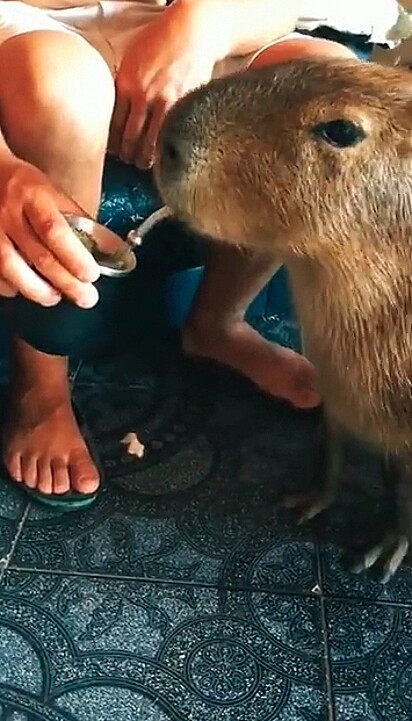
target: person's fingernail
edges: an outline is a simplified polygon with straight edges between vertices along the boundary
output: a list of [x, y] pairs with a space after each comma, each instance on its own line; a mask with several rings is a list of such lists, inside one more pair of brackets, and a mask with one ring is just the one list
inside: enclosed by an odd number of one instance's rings
[[85, 309], [89, 309], [95, 306], [98, 301], [99, 297], [98, 292], [92, 285], [85, 291], [84, 291], [82, 295], [78, 298], [77, 303], [80, 307]]
[[139, 169], [144, 170], [149, 170], [151, 166], [150, 160], [149, 162], [148, 160], [142, 158], [138, 158], [140, 159], [136, 160], [136, 165]]
[[127, 164], [130, 164], [131, 160], [130, 154], [126, 152], [122, 151], [121, 151], [119, 156], [122, 161]]
[[42, 300], [39, 299], [37, 302], [44, 306], [46, 308], [50, 308], [60, 302], [62, 298], [61, 294], [56, 290], [50, 290], [44, 295]]
[[52, 292], [48, 294], [43, 303], [46, 307], [51, 307], [56, 305], [62, 300], [62, 296], [58, 293], [54, 293]]
[[97, 263], [95, 261], [94, 266], [95, 267], [90, 268], [90, 270], [87, 275], [88, 275], [86, 282], [93, 283], [94, 283], [99, 279], [100, 275], [100, 269]]

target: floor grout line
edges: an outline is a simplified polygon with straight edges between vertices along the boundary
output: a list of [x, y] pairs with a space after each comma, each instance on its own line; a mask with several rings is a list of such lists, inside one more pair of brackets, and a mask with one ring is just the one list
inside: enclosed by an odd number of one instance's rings
[[335, 707], [335, 703], [333, 691], [333, 680], [329, 641], [329, 633], [326, 608], [325, 587], [325, 577], [322, 552], [322, 544], [318, 538], [314, 543], [314, 547], [316, 555], [316, 567], [320, 592], [319, 601], [319, 609], [322, 638], [323, 660], [323, 673], [325, 685], [328, 721], [336, 721]]
[[330, 650], [326, 608], [325, 600], [321, 595], [320, 600], [320, 609], [323, 650], [323, 666], [325, 678], [327, 701], [328, 721], [336, 721], [333, 687], [333, 676]]
[[327, 620], [325, 596], [324, 591], [325, 583], [324, 570], [322, 558], [322, 545], [318, 538], [314, 540], [314, 548], [316, 555], [317, 580], [319, 591], [319, 605], [320, 621], [322, 638], [323, 660], [322, 667], [326, 693], [326, 700], [328, 721], [336, 721], [333, 688], [333, 681], [330, 652], [328, 627]]
[[95, 579], [111, 581], [128, 582], [132, 581], [137, 583], [170, 586], [179, 586], [183, 588], [194, 588], [235, 593], [243, 593], [264, 594], [276, 596], [284, 596], [317, 600], [321, 599], [326, 607], [330, 602], [357, 605], [386, 607], [403, 610], [412, 610], [412, 600], [410, 603], [393, 600], [372, 599], [368, 598], [345, 597], [340, 595], [327, 595], [311, 590], [288, 588], [281, 588], [262, 586], [239, 585], [216, 583], [210, 583], [199, 581], [187, 581], [180, 579], [171, 579], [147, 576], [137, 576], [126, 574], [105, 573], [104, 571], [77, 571], [73, 569], [65, 570], [45, 568], [37, 566], [30, 567], [9, 563], [6, 570], [15, 573], [38, 574]]
[[76, 382], [81, 369], [83, 366], [83, 360], [79, 360], [77, 363], [76, 367], [72, 374], [69, 377], [70, 384], [72, 391]]
[[31, 504], [27, 503], [20, 519], [17, 524], [16, 530], [15, 532], [9, 549], [5, 556], [0, 560], [0, 583], [2, 580], [4, 575], [9, 568], [10, 563], [21, 534], [23, 530], [24, 525], [28, 517], [30, 510]]
[[404, 609], [405, 610], [412, 610], [412, 602], [400, 601], [389, 599], [369, 598], [361, 596], [359, 597], [350, 596], [346, 597], [338, 594], [337, 595], [331, 594], [325, 594], [324, 598], [326, 605], [331, 602], [336, 603], [340, 603], [350, 605], [374, 606]]
[[326, 590], [321, 550], [320, 546], [315, 543], [314, 548], [316, 555], [316, 576], [312, 584], [306, 588], [286, 587], [277, 587], [273, 585], [260, 585], [240, 584], [179, 579], [161, 578], [156, 576], [134, 575], [127, 573], [115, 573], [102, 570], [84, 570], [51, 568], [40, 566], [27, 566], [12, 563], [12, 556], [18, 543], [28, 516], [30, 504], [25, 509], [13, 537], [11, 548], [4, 557], [0, 559], [0, 579], [6, 570], [25, 573], [39, 573], [72, 576], [83, 576], [91, 578], [125, 581], [134, 581], [140, 583], [162, 584], [237, 592], [299, 597], [317, 599], [322, 598], [326, 605], [331, 602], [345, 604], [349, 606], [358, 605], [407, 610], [412, 610], [412, 599], [408, 601], [360, 595], [356, 596]]
[[183, 588], [196, 588], [208, 590], [221, 591], [236, 593], [247, 593], [289, 596], [318, 600], [320, 595], [309, 590], [290, 589], [267, 587], [235, 586], [231, 584], [223, 585], [220, 583], [210, 583], [198, 581], [187, 581], [180, 579], [169, 579], [146, 576], [133, 576], [125, 574], [112, 574], [101, 572], [88, 571], [64, 570], [37, 567], [29, 567], [10, 564], [6, 570], [15, 573], [21, 573], [28, 574], [33, 573], [54, 576], [76, 577], [112, 581], [117, 581], [142, 583], [169, 586], [180, 586]]

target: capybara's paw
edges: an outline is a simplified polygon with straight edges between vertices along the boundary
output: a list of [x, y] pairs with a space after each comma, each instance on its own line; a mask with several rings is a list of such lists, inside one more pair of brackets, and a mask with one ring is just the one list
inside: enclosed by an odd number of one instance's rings
[[329, 508], [333, 504], [334, 498], [328, 493], [313, 489], [286, 495], [280, 502], [281, 508], [288, 510], [298, 509], [300, 512], [298, 516], [298, 525], [302, 525], [318, 516], [321, 513]]
[[410, 543], [408, 539], [405, 535], [391, 531], [385, 535], [381, 542], [371, 547], [361, 554], [356, 557], [350, 566], [350, 570], [354, 573], [359, 574], [374, 567], [379, 569], [379, 579], [381, 583], [385, 584], [395, 575], [402, 563], [408, 551]]

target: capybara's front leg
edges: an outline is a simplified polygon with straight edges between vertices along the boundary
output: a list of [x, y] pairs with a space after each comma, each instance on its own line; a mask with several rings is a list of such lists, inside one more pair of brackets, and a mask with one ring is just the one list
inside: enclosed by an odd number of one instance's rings
[[282, 501], [282, 506], [288, 509], [301, 508], [302, 512], [297, 523], [302, 524], [312, 519], [331, 506], [335, 502], [340, 486], [342, 459], [342, 444], [340, 436], [330, 424], [324, 412], [322, 413], [318, 429], [318, 440], [316, 454], [316, 460], [314, 472], [316, 486], [307, 491], [288, 495]]
[[351, 570], [356, 573], [360, 573], [376, 565], [381, 567], [380, 579], [382, 583], [387, 583], [393, 576], [399, 568], [407, 553], [412, 540], [412, 456], [406, 453], [389, 455], [385, 458], [384, 471], [385, 505], [385, 515], [392, 518], [389, 530], [387, 530], [381, 542], [368, 549], [356, 559], [352, 566]]

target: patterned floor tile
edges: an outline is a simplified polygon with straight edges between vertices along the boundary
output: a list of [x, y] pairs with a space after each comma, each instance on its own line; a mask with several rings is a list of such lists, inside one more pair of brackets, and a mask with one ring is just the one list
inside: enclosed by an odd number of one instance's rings
[[377, 605], [371, 604], [327, 602], [327, 616], [332, 667], [332, 675], [337, 721], [409, 721], [412, 717], [412, 667], [411, 663], [412, 633], [412, 610], [384, 604]]
[[[96, 504], [86, 512], [57, 517], [36, 507], [24, 529], [13, 560], [16, 567], [48, 568], [193, 582], [309, 591], [318, 585], [317, 564], [311, 529], [299, 530], [275, 509], [281, 490], [311, 482], [314, 420], [311, 414], [297, 414], [269, 401], [245, 384], [212, 374], [207, 385], [205, 374], [197, 372], [171, 375], [159, 383], [153, 378], [129, 388], [96, 383], [76, 387], [76, 398], [88, 421], [105, 473], [105, 490]], [[129, 457], [120, 441], [129, 431], [136, 432], [145, 446], [144, 458]]]
[[196, 490], [180, 496], [153, 499], [120, 491], [106, 490], [94, 507], [85, 512], [59, 516], [38, 508], [34, 509], [23, 531], [16, 549], [13, 563], [24, 567], [61, 569], [138, 577], [231, 585], [310, 590], [317, 584], [316, 557], [310, 536], [296, 531], [278, 520], [274, 511], [275, 501], [274, 489], [265, 487], [257, 480], [248, 488], [244, 470], [234, 457], [222, 455], [210, 469], [210, 476]]
[[[266, 493], [273, 482], [279, 487], [303, 486], [310, 483], [314, 458], [314, 418], [292, 413], [260, 396], [256, 390], [233, 374], [195, 363], [182, 363], [176, 344], [171, 343], [161, 355], [144, 355], [134, 352], [119, 358], [86, 365], [79, 375], [78, 383], [94, 386], [95, 391], [85, 405], [92, 408], [98, 403], [94, 418], [105, 419], [102, 431], [96, 430], [99, 449], [111, 482], [133, 493], [161, 493], [180, 490], [204, 484], [204, 480], [229, 475], [247, 475], [247, 488], [258, 479], [267, 480]], [[324, 541], [324, 581], [327, 592], [338, 596], [352, 593], [355, 597], [380, 598], [409, 602], [412, 577], [407, 565], [386, 588], [367, 575], [358, 578], [345, 571], [345, 555], [371, 544], [382, 534], [387, 520], [382, 499], [381, 469], [377, 460], [350, 443], [347, 452], [347, 462], [343, 471], [344, 488], [334, 507], [304, 531], [307, 538], [315, 529]], [[127, 430], [134, 430], [148, 447], [143, 461], [132, 461], [120, 453], [118, 441]], [[285, 527], [285, 518], [274, 514], [270, 534], [276, 532], [279, 541], [295, 536], [292, 515]], [[216, 489], [211, 487], [216, 501], [231, 504], [227, 483], [224, 478]], [[295, 575], [294, 582], [299, 583], [299, 564], [293, 553], [288, 559], [287, 574]], [[247, 538], [246, 548], [241, 551], [253, 558], [256, 552], [255, 544]], [[237, 564], [228, 577], [242, 580], [245, 571]], [[208, 461], [219, 449], [223, 452], [217, 465]], [[285, 558], [276, 547], [275, 556], [279, 562]], [[239, 447], [244, 468], [238, 469]], [[138, 411], [144, 398], [146, 410]], [[228, 462], [221, 471], [223, 455]], [[265, 544], [265, 533], [262, 528], [261, 542]], [[102, 392], [101, 388], [108, 385], [112, 390]], [[242, 494], [246, 486], [241, 484]]]
[[0, 666], [0, 707], [7, 718], [28, 721], [88, 721], [95, 718], [101, 721], [188, 721], [326, 721], [325, 700], [322, 687], [322, 647], [318, 604], [317, 600], [257, 593], [220, 593], [214, 590], [56, 575], [27, 574], [8, 572], [0, 593], [0, 656], [4, 661]]

